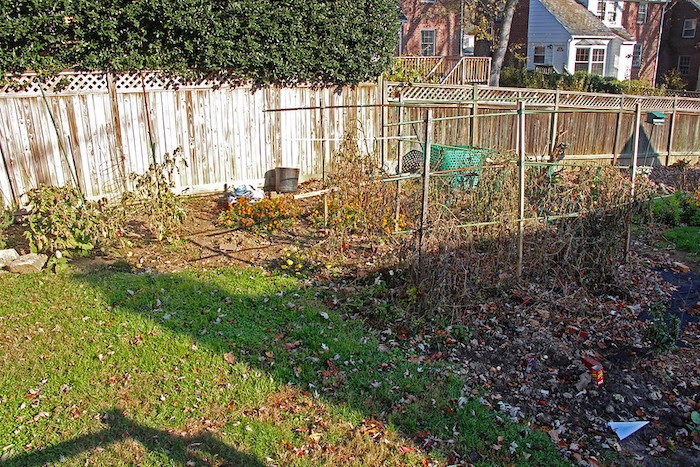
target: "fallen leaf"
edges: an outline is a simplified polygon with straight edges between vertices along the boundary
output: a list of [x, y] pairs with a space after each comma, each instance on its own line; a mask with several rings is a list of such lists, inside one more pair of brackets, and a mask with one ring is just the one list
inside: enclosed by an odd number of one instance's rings
[[231, 352], [224, 354], [224, 358], [226, 362], [232, 365], [234, 365], [236, 362], [236, 358], [233, 353], [229, 353]]

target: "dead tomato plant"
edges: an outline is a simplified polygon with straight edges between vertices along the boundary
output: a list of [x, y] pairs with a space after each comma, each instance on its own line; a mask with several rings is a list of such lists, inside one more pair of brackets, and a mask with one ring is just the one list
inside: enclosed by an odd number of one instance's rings
[[[526, 171], [525, 200], [523, 231], [523, 271], [521, 279], [517, 277], [519, 212], [518, 166], [505, 155], [500, 161], [480, 171], [478, 183], [472, 187], [462, 187], [450, 181], [436, 177], [431, 183], [430, 206], [423, 244], [423, 254], [419, 257], [415, 244], [406, 246], [403, 251], [417, 294], [419, 308], [447, 311], [479, 305], [486, 296], [496, 294], [515, 285], [523, 280], [551, 287], [574, 286], [595, 292], [625, 293], [626, 286], [619, 276], [620, 266], [624, 261], [627, 229], [633, 215], [641, 210], [641, 203], [631, 202], [629, 172], [607, 167], [575, 166], [529, 167]], [[654, 185], [645, 177], [637, 177], [636, 199], [647, 199]]]

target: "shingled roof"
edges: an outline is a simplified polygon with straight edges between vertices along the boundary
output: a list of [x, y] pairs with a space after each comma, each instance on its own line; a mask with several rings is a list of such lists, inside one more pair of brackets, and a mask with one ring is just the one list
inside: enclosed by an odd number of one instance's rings
[[542, 4], [572, 36], [599, 37], [612, 38], [616, 35], [598, 18], [590, 11], [574, 0], [539, 0]]

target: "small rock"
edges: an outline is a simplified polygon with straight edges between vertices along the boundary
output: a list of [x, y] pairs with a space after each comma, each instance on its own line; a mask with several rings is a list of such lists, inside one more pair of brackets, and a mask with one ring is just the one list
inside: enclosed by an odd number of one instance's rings
[[605, 409], [606, 412], [612, 414], [616, 413], [615, 412], [615, 409], [613, 405], [614, 404], [608, 404]]
[[10, 263], [16, 259], [19, 258], [19, 254], [17, 253], [15, 249], [4, 249], [0, 251], [0, 269], [6, 267]]
[[690, 272], [690, 267], [680, 262], [673, 262], [671, 268], [676, 272], [684, 274]]
[[535, 418], [540, 424], [544, 425], [548, 425], [552, 422], [552, 418], [550, 415], [543, 413], [538, 413]]
[[591, 382], [592, 381], [591, 376], [587, 371], [586, 373], [582, 373], [579, 377], [579, 381], [578, 382], [575, 386], [578, 391], [581, 391], [585, 389]]
[[48, 259], [46, 255], [40, 254], [29, 254], [20, 257], [14, 260], [7, 265], [7, 269], [11, 272], [21, 274], [26, 274], [37, 273], [42, 270]]
[[684, 420], [678, 415], [676, 414], [671, 417], [670, 421], [673, 426], [678, 427], [684, 427], [685, 425]]
[[550, 313], [548, 310], [544, 309], [541, 309], [537, 310], [537, 313], [540, 318], [545, 319], [545, 320], [550, 318]]
[[573, 398], [573, 394], [569, 392], [565, 392], [562, 394], [564, 398], [568, 399], [572, 399]]
[[222, 251], [227, 252], [236, 252], [240, 249], [240, 245], [236, 243], [230, 242], [224, 242], [219, 245], [219, 249]]

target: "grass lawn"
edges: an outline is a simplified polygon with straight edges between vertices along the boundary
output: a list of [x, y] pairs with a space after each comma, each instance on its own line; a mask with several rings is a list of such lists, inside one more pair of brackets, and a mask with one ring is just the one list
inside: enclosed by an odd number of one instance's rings
[[675, 245], [677, 249], [689, 252], [695, 255], [700, 254], [700, 227], [692, 226], [687, 226], [683, 227], [678, 227], [667, 230], [663, 233], [664, 237]]
[[155, 275], [108, 271], [88, 275], [48, 273], [30, 276], [0, 275], [0, 450], [6, 465], [28, 466], [63, 461], [69, 465], [428, 465], [454, 462], [453, 451], [475, 464], [511, 464], [567, 465], [545, 434], [507, 421], [484, 409], [472, 394], [463, 397], [461, 384], [444, 362], [414, 362], [399, 346], [381, 346], [376, 332], [321, 305], [315, 289], [304, 289], [295, 279], [269, 275], [257, 269], [224, 270]]

